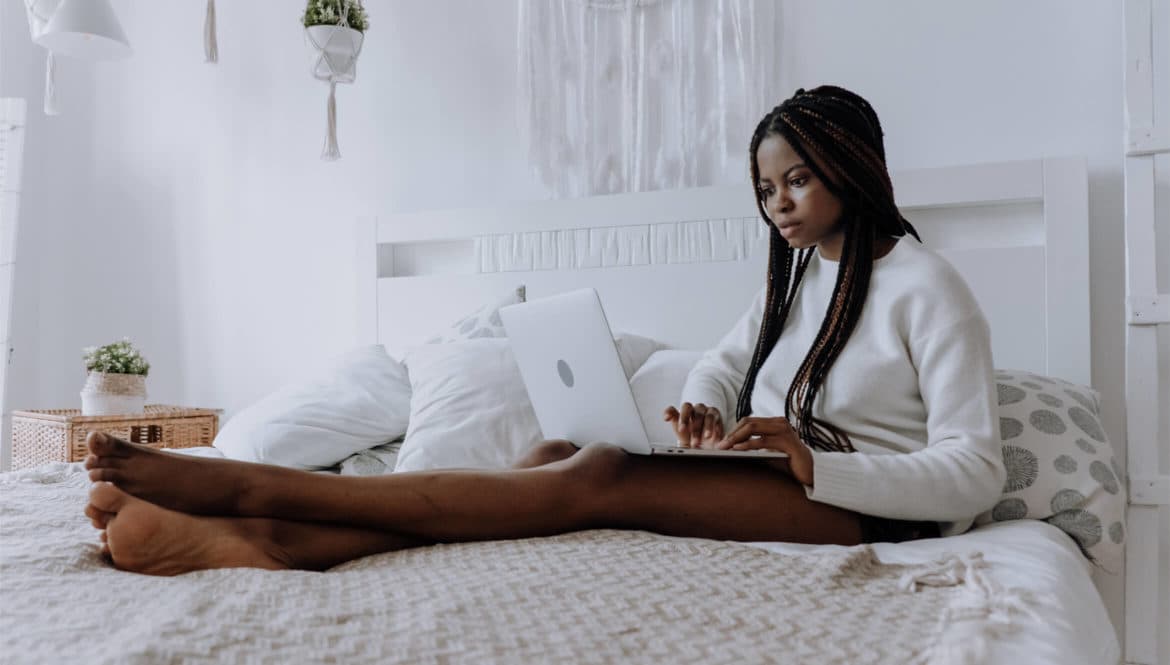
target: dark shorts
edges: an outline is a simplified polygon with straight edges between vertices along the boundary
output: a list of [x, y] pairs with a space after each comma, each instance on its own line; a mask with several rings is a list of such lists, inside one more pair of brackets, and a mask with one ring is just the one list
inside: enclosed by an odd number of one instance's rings
[[863, 543], [888, 542], [894, 543], [927, 538], [935, 538], [940, 537], [940, 529], [937, 522], [929, 521], [912, 521], [891, 519], [860, 514], [860, 524]]

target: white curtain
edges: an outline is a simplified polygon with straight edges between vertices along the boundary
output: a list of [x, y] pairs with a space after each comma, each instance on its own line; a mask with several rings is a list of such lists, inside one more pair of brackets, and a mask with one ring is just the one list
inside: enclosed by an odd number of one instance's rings
[[779, 9], [775, 0], [518, 0], [520, 127], [529, 159], [540, 180], [559, 197], [699, 186], [719, 183], [729, 171], [747, 177], [747, 143], [758, 119], [782, 99], [779, 77]]

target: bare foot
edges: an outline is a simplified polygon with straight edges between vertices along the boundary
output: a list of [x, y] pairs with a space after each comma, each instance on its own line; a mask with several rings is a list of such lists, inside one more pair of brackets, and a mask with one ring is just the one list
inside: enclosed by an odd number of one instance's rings
[[103, 433], [91, 432], [86, 439], [91, 454], [84, 461], [92, 482], [113, 482], [121, 489], [137, 497], [166, 508], [196, 515], [243, 515], [251, 484], [247, 480], [249, 467], [261, 467], [237, 461], [201, 458], [166, 452], [128, 442]]
[[266, 552], [262, 539], [247, 533], [241, 520], [212, 517], [197, 517], [169, 510], [130, 495], [108, 482], [97, 482], [92, 486], [86, 513], [97, 528], [102, 528], [102, 552], [110, 557], [118, 569], [146, 574], [168, 576], [205, 569], [245, 567], [274, 570], [287, 569], [288, 565]]

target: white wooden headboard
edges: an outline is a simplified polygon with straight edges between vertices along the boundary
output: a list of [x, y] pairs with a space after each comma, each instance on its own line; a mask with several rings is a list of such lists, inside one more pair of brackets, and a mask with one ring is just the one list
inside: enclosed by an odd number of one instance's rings
[[[582, 199], [532, 202], [479, 209], [420, 212], [359, 220], [359, 322], [362, 340], [381, 342], [396, 357], [481, 304], [523, 283], [530, 299], [588, 285], [597, 288], [613, 328], [654, 337], [679, 348], [708, 348], [734, 324], [765, 280], [767, 235], [757, 212], [749, 183], [740, 185], [614, 195]], [[1081, 157], [912, 170], [892, 174], [898, 203], [928, 246], [937, 249], [961, 270], [991, 323], [996, 367], [1034, 370], [1085, 384], [1091, 383], [1087, 173]]]

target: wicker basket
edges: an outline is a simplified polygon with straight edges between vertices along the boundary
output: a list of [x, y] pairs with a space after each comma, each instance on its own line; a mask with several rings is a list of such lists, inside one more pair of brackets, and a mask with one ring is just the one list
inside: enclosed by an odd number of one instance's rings
[[184, 448], [211, 445], [218, 428], [219, 410], [192, 408], [164, 405], [147, 405], [145, 414], [104, 416], [82, 416], [78, 409], [12, 411], [12, 470], [26, 468], [49, 462], [75, 462], [83, 460], [88, 453], [85, 442], [88, 432], [101, 431], [126, 440], [159, 448]]

